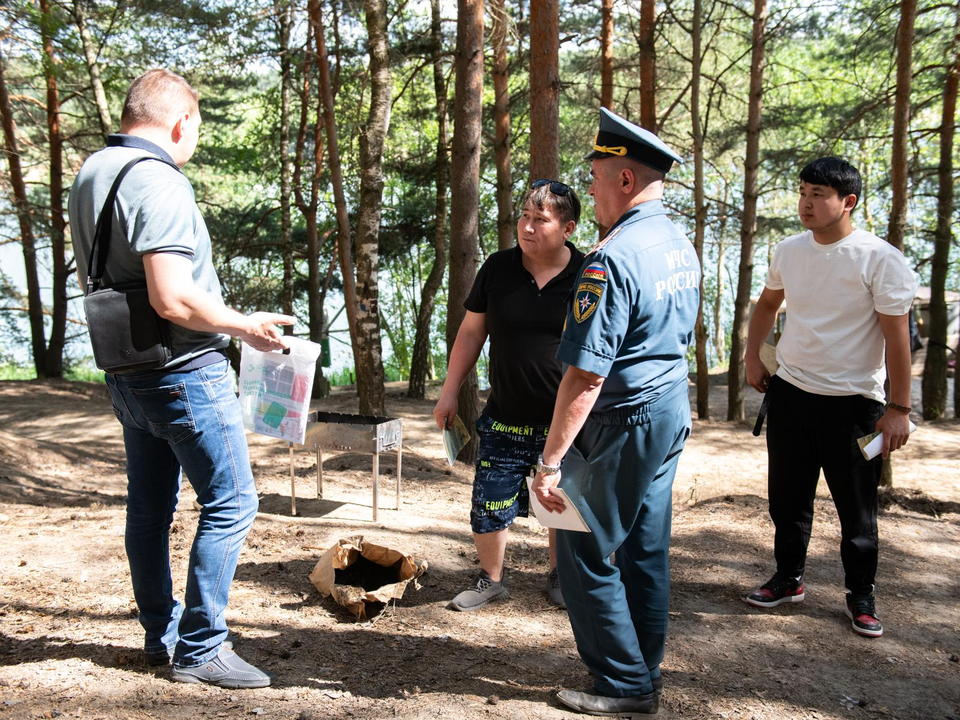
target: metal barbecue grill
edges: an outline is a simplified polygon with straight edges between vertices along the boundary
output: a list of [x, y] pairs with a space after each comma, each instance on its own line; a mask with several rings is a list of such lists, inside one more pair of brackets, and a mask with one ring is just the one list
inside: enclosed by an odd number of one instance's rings
[[[308, 415], [304, 445], [316, 451], [317, 490], [316, 497], [321, 499], [323, 491], [323, 451], [351, 451], [370, 452], [372, 456], [373, 489], [372, 504], [372, 520], [377, 521], [379, 493], [379, 455], [381, 451], [397, 450], [396, 510], [400, 509], [401, 491], [402, 419], [323, 412], [317, 411]], [[296, 516], [296, 504], [293, 447], [291, 442], [290, 450], [291, 514]]]

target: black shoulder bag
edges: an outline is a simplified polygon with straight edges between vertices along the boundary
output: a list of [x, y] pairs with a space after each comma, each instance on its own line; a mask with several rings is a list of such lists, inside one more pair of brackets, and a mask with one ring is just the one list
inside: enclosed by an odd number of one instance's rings
[[156, 157], [145, 156], [132, 159], [119, 172], [108, 194], [98, 219], [90, 255], [84, 308], [95, 361], [98, 368], [110, 373], [120, 373], [158, 369], [168, 363], [173, 356], [169, 322], [161, 318], [150, 304], [146, 284], [141, 282], [121, 283], [108, 288], [100, 286], [105, 269], [111, 238], [113, 209], [119, 187], [125, 175], [139, 162], [151, 160], [165, 163], [180, 172], [176, 165]]

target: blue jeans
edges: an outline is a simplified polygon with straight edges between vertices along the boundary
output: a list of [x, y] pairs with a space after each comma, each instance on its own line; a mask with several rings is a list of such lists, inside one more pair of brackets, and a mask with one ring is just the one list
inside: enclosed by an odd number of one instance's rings
[[[106, 374], [115, 412], [123, 427], [128, 479], [125, 543], [140, 622], [145, 631], [144, 650], [150, 654], [173, 650], [175, 664], [182, 667], [198, 666], [216, 656], [227, 633], [224, 614], [241, 547], [257, 512], [258, 500], [251, 470], [239, 403], [232, 390], [227, 360], [187, 372], [163, 371], [131, 377]], [[169, 555], [169, 532], [179, 496], [181, 469], [186, 472], [202, 507], [190, 557], [183, 605], [173, 597]]]

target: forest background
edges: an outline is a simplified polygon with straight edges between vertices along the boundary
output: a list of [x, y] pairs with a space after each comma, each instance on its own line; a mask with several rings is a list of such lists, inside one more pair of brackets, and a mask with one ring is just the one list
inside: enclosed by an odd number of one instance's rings
[[[942, 417], [960, 402], [947, 396], [948, 365], [959, 350], [948, 337], [948, 293], [960, 290], [960, 266], [953, 229], [958, 224], [956, 102], [960, 62], [960, 4], [935, 0], [786, 2], [768, 8], [765, 0], [528, 0], [457, 0], [164, 1], [9, 0], [0, 7], [0, 105], [5, 153], [0, 176], [0, 362], [7, 376], [88, 377], [92, 370], [65, 211], [68, 189], [83, 160], [119, 129], [120, 110], [129, 81], [150, 67], [167, 67], [185, 76], [200, 91], [203, 125], [199, 150], [185, 169], [208, 224], [226, 303], [243, 311], [279, 310], [298, 316], [297, 333], [333, 345], [334, 368], [319, 372], [315, 392], [356, 381], [361, 413], [384, 414], [384, 380], [409, 380], [409, 396], [423, 398], [426, 381], [441, 378], [472, 280], [486, 255], [515, 244], [516, 202], [534, 178], [557, 178], [575, 187], [585, 204], [576, 244], [585, 251], [597, 241], [584, 154], [590, 150], [601, 104], [656, 132], [688, 160], [669, 174], [665, 200], [674, 220], [690, 234], [703, 263], [702, 312], [689, 362], [698, 382], [698, 416], [743, 419], [743, 352], [750, 297], [759, 293], [777, 241], [800, 230], [796, 214], [797, 172], [812, 157], [838, 153], [861, 169], [865, 189], [854, 222], [902, 249], [921, 286], [931, 287], [922, 405], [926, 419]], [[729, 368], [727, 407], [708, 407], [708, 370]], [[475, 374], [461, 389], [460, 412], [467, 420], [480, 409]]]

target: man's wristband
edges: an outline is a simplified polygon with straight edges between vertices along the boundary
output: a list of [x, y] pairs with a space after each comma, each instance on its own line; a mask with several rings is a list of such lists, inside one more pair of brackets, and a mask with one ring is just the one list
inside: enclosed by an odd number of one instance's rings
[[908, 406], [904, 406], [893, 402], [888, 402], [886, 406], [888, 409], [892, 409], [908, 415], [912, 412], [912, 408]]
[[557, 474], [561, 468], [561, 464], [554, 466], [545, 464], [543, 458], [542, 454], [540, 454], [535, 468], [537, 473], [547, 475]]

